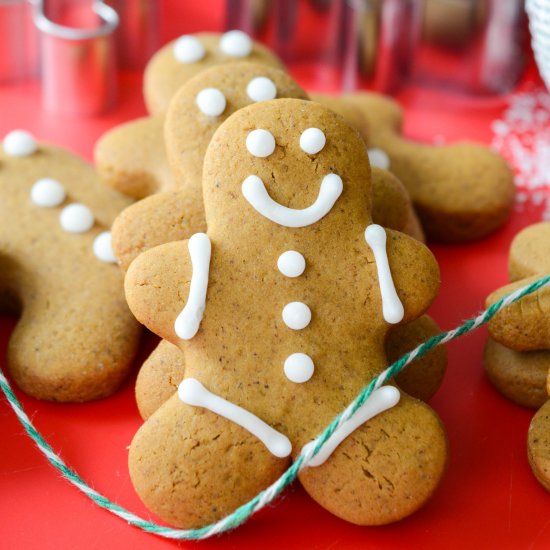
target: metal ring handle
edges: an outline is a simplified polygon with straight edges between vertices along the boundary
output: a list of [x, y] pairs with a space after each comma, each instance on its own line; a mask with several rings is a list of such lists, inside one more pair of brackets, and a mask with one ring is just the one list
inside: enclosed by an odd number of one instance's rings
[[33, 16], [36, 27], [42, 32], [49, 35], [69, 40], [82, 40], [91, 39], [110, 34], [116, 29], [119, 24], [119, 17], [116, 11], [101, 0], [94, 1], [91, 7], [92, 11], [98, 15], [101, 19], [103, 23], [99, 27], [92, 29], [69, 27], [62, 25], [56, 23], [47, 18], [44, 12], [44, 0], [31, 0], [34, 7], [34, 11]]

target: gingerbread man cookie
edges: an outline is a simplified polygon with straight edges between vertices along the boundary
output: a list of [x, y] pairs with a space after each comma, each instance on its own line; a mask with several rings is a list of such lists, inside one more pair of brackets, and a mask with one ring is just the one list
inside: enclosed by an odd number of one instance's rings
[[140, 328], [125, 304], [123, 289], [123, 280], [111, 247], [109, 229], [114, 217], [131, 202], [100, 184], [93, 169], [77, 157], [60, 149], [40, 144], [26, 131], [13, 131], [5, 137], [0, 155], [0, 183], [3, 195], [0, 205], [0, 302], [4, 308], [21, 315], [9, 342], [7, 364], [13, 379], [22, 390], [36, 398], [57, 401], [85, 401], [109, 395], [118, 387], [128, 372], [138, 344]]
[[[206, 230], [202, 204], [201, 171], [204, 152], [216, 128], [233, 112], [255, 101], [267, 100], [273, 97], [305, 97], [304, 92], [282, 71], [248, 63], [237, 63], [207, 69], [186, 83], [175, 96], [166, 119], [166, 132], [167, 148], [171, 153], [171, 167], [178, 176], [171, 181], [180, 182], [180, 190], [162, 191], [129, 207], [117, 219], [113, 227], [113, 245], [123, 269], [127, 269], [133, 259], [141, 253], [155, 245], [187, 238], [194, 233]], [[142, 366], [136, 387], [136, 399], [141, 413], [146, 418], [172, 395], [183, 377], [184, 361], [168, 343], [161, 343], [158, 348]], [[407, 192], [397, 178], [383, 169], [373, 168], [373, 218], [376, 223], [408, 233], [422, 241], [423, 235]], [[406, 391], [424, 399], [431, 397], [441, 383], [446, 365], [445, 350], [435, 350], [412, 366], [401, 376]], [[223, 97], [225, 108], [216, 116], [205, 113], [197, 101], [204, 90], [217, 90]], [[404, 339], [408, 331], [418, 344], [434, 334], [438, 328], [424, 318], [399, 332]], [[389, 351], [394, 347], [395, 338], [388, 337]], [[100, 149], [106, 152], [108, 143], [107, 138]]]
[[238, 61], [248, 61], [253, 63], [276, 67], [282, 67], [281, 61], [266, 47], [254, 41], [242, 31], [234, 30], [223, 34], [215, 33], [199, 33], [182, 36], [166, 45], [155, 54], [147, 65], [144, 76], [144, 96], [147, 108], [151, 115], [165, 114], [172, 98], [181, 86], [191, 78], [203, 70], [210, 67]]
[[[546, 382], [550, 361], [550, 332], [547, 327], [550, 317], [550, 290], [541, 289], [499, 312], [488, 325], [490, 335], [485, 348], [485, 369], [494, 386], [509, 399], [521, 405], [536, 408], [540, 407], [547, 399]], [[492, 293], [487, 299], [487, 307], [507, 294], [541, 277], [550, 273], [550, 223], [544, 222], [527, 227], [515, 237], [510, 248], [509, 261], [509, 276], [513, 283], [505, 286]]]
[[[482, 238], [499, 228], [508, 218], [513, 205], [514, 187], [512, 172], [502, 157], [483, 146], [470, 142], [464, 142], [442, 146], [434, 146], [416, 143], [401, 137], [403, 115], [402, 110], [394, 100], [376, 93], [361, 92], [344, 96], [339, 100], [360, 108], [367, 121], [368, 131], [367, 145], [383, 158], [386, 168], [392, 171], [402, 182], [410, 194], [425, 231], [430, 240], [445, 242], [464, 242]], [[315, 100], [333, 105], [336, 99], [315, 95]]]
[[[129, 459], [131, 478], [138, 493], [150, 509], [177, 526], [194, 527], [219, 519], [266, 487], [288, 467], [291, 459], [385, 366], [384, 339], [390, 324], [409, 322], [423, 314], [438, 290], [439, 276], [436, 262], [428, 249], [416, 240], [371, 223], [369, 165], [363, 141], [338, 115], [316, 103], [291, 98], [251, 105], [230, 116], [215, 133], [206, 154], [204, 168], [204, 201], [208, 233], [196, 233], [189, 241], [164, 244], [141, 254], [131, 265], [125, 280], [127, 300], [137, 319], [185, 352], [186, 375], [175, 394], [146, 421], [132, 442]], [[359, 422], [346, 425], [299, 478], [314, 499], [337, 516], [358, 524], [383, 524], [403, 518], [422, 506], [438, 486], [447, 461], [447, 440], [439, 418], [429, 407], [389, 385], [377, 391], [362, 411]]]

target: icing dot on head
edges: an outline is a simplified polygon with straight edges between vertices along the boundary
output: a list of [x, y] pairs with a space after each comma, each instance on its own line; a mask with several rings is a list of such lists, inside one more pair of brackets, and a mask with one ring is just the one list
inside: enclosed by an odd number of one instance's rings
[[244, 32], [237, 30], [233, 30], [223, 34], [220, 40], [220, 48], [223, 53], [232, 57], [242, 58], [251, 54], [253, 45], [251, 38]]
[[65, 231], [72, 233], [82, 233], [88, 231], [95, 224], [94, 215], [88, 207], [79, 203], [73, 203], [62, 209], [60, 216], [60, 224]]
[[294, 353], [285, 360], [283, 368], [285, 374], [290, 381], [297, 383], [303, 383], [309, 380], [312, 376], [314, 372], [314, 364], [311, 358], [307, 354], [301, 353]]
[[13, 130], [4, 137], [3, 146], [4, 151], [7, 155], [19, 157], [31, 155], [37, 150], [37, 144], [32, 134], [24, 130]]
[[304, 272], [306, 263], [303, 255], [296, 251], [289, 250], [280, 255], [277, 262], [277, 266], [280, 272], [287, 277], [293, 278], [300, 276]]
[[316, 128], [308, 128], [301, 134], [300, 139], [300, 146], [303, 151], [309, 154], [315, 154], [321, 151], [324, 147], [326, 143], [326, 138], [324, 133], [320, 129]]
[[277, 95], [277, 89], [275, 83], [270, 79], [266, 77], [256, 77], [248, 83], [246, 91], [249, 98], [254, 101], [257, 102], [275, 99]]
[[93, 251], [96, 257], [100, 260], [107, 263], [116, 263], [117, 259], [113, 252], [112, 245], [112, 237], [110, 231], [105, 231], [99, 234], [98, 234], [94, 241], [93, 246]]
[[221, 115], [224, 111], [226, 107], [226, 99], [223, 93], [218, 88], [205, 88], [198, 93], [196, 97], [196, 102], [199, 109], [204, 115], [215, 117]]
[[181, 63], [188, 64], [197, 62], [204, 58], [206, 52], [204, 47], [196, 37], [189, 35], [183, 35], [174, 42], [173, 49], [174, 58]]
[[247, 135], [246, 142], [246, 146], [248, 150], [253, 156], [263, 158], [270, 156], [274, 152], [276, 144], [275, 139], [269, 131], [262, 129], [257, 129], [252, 131]]
[[301, 302], [291, 302], [284, 307], [282, 313], [282, 317], [285, 324], [290, 328], [294, 330], [301, 330], [308, 326], [311, 320], [311, 311], [307, 305]]
[[368, 155], [371, 166], [377, 167], [386, 170], [390, 169], [390, 160], [386, 152], [381, 149], [377, 148], [368, 149]]
[[31, 199], [34, 204], [40, 207], [49, 208], [58, 206], [65, 200], [66, 194], [64, 188], [57, 180], [50, 178], [44, 178], [36, 181], [31, 188]]

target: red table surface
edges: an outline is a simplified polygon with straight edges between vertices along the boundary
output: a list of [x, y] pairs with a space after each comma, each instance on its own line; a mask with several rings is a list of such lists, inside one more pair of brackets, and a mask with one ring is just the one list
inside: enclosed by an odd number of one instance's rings
[[[449, 369], [441, 389], [431, 403], [448, 429], [451, 457], [447, 474], [433, 499], [418, 513], [394, 525], [364, 529], [335, 518], [312, 501], [297, 483], [273, 504], [236, 531], [202, 543], [167, 541], [143, 532], [96, 506], [56, 472], [34, 446], [6, 401], [0, 398], [0, 548], [44, 549], [145, 548], [193, 547], [254, 549], [259, 548], [449, 548], [550, 549], [550, 497], [533, 478], [526, 460], [526, 434], [533, 411], [511, 404], [492, 388], [482, 370], [482, 353], [487, 331], [483, 328], [449, 346]], [[63, 405], [37, 401], [15, 391], [34, 423], [57, 452], [96, 490], [142, 517], [151, 517], [132, 489], [127, 470], [127, 447], [141, 423], [133, 396], [134, 376], [112, 398], [87, 404]], [[505, 228], [481, 242], [460, 246], [431, 246], [441, 267], [441, 293], [430, 311], [442, 328], [451, 329], [481, 310], [487, 294], [507, 281], [507, 254], [510, 241], [519, 229], [541, 218], [541, 207], [527, 207], [522, 214], [515, 213]], [[141, 74], [122, 74], [118, 108], [103, 117], [76, 120], [42, 113], [38, 83], [23, 83], [0, 86], [0, 137], [15, 127], [27, 128], [42, 140], [71, 148], [91, 160], [94, 142], [107, 128], [145, 113], [140, 92]], [[448, 141], [469, 138], [488, 143], [492, 136], [490, 124], [505, 107], [505, 98], [475, 99], [408, 87], [397, 96], [406, 109], [406, 134], [428, 140], [441, 135]], [[5, 371], [5, 350], [15, 319], [0, 317], [0, 367]], [[221, 22], [196, 18], [194, 28], [182, 28], [188, 32], [204, 27], [219, 28]], [[153, 336], [146, 336], [135, 371], [155, 343]], [[301, 84], [312, 84], [302, 75]], [[528, 86], [532, 73], [522, 84]]]

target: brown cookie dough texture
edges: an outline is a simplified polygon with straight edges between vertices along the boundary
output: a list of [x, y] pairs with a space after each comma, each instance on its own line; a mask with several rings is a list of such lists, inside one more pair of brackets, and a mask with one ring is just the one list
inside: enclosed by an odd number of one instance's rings
[[[203, 177], [205, 214], [212, 251], [204, 314], [197, 333], [189, 339], [179, 339], [173, 325], [186, 304], [193, 272], [186, 241], [167, 243], [144, 252], [130, 265], [125, 284], [128, 303], [139, 320], [185, 355], [185, 380], [196, 379], [209, 391], [250, 411], [290, 441], [293, 453], [276, 456], [254, 435], [240, 425], [202, 407], [186, 404], [175, 393], [144, 424], [131, 443], [129, 461], [131, 477], [138, 494], [152, 511], [174, 525], [193, 528], [222, 518], [275, 480], [306, 443], [316, 436], [355, 396], [368, 380], [386, 367], [385, 341], [390, 325], [383, 319], [381, 294], [374, 254], [365, 242], [364, 229], [371, 223], [369, 162], [363, 141], [337, 114], [315, 103], [292, 98], [253, 104], [236, 112], [217, 129], [206, 153]], [[308, 492], [323, 506], [340, 517], [358, 524], [383, 524], [403, 518], [421, 507], [437, 488], [447, 461], [447, 440], [440, 420], [427, 405], [402, 393], [398, 404], [364, 424], [347, 437], [324, 464], [301, 471], [300, 480]], [[435, 296], [439, 282], [438, 266], [430, 252], [419, 241], [387, 229], [387, 256], [395, 287], [404, 309], [403, 324], [421, 316]], [[343, 191], [327, 214], [300, 228], [273, 222], [254, 208], [242, 194], [242, 183], [250, 174], [260, 177], [270, 198], [289, 209], [305, 209], [317, 200], [322, 179], [331, 172], [342, 178]], [[284, 360], [297, 351], [308, 354], [314, 362], [314, 375], [304, 383], [294, 383], [283, 373]], [[301, 330], [288, 328], [280, 314], [287, 303], [303, 300], [312, 313], [310, 323]], [[251, 155], [244, 142], [253, 129], [267, 129], [275, 139], [275, 150], [265, 158]], [[305, 271], [298, 278], [285, 277], [277, 268], [278, 257], [287, 250], [298, 250], [306, 259]], [[299, 147], [300, 134], [310, 127], [322, 129], [327, 143], [317, 154], [308, 154]]]
[[529, 463], [534, 474], [537, 479], [546, 490], [550, 492], [550, 401], [546, 401], [542, 407], [537, 412], [533, 418], [528, 433], [528, 438], [527, 442]]
[[[137, 377], [135, 391], [138, 408], [143, 419], [147, 419], [166, 401], [175, 393], [185, 374], [185, 360], [183, 352], [175, 345], [164, 339], [143, 364]], [[428, 402], [438, 390], [443, 380], [447, 365], [447, 349], [439, 345], [421, 358], [414, 361], [395, 377], [395, 381], [400, 388], [411, 396]], [[389, 331], [386, 339], [385, 348], [388, 364], [392, 363], [422, 343], [441, 332], [437, 324], [427, 314], [405, 325], [397, 326]]]
[[[14, 155], [7, 144], [14, 134], [10, 134], [4, 142], [4, 150], [0, 150], [0, 185], [3, 191], [0, 206], [0, 306], [21, 316], [8, 344], [7, 366], [15, 382], [24, 392], [37, 398], [55, 401], [84, 401], [104, 397], [114, 392], [128, 373], [138, 342], [140, 329], [126, 305], [123, 290], [123, 278], [117, 265], [100, 260], [94, 253], [94, 243], [99, 234], [109, 229], [114, 217], [131, 202], [100, 184], [92, 167], [66, 151], [37, 143], [20, 156]], [[74, 203], [84, 204], [94, 216], [91, 228], [80, 233], [67, 232], [61, 225], [60, 217], [65, 208]], [[46, 195], [55, 201], [47, 207], [30, 192], [36, 193], [35, 183], [44, 178], [56, 180], [65, 193]], [[35, 143], [32, 137], [26, 136], [27, 143]]]
[[[550, 490], [550, 475], [548, 457], [548, 436], [549, 432], [548, 411], [548, 378], [550, 366], [550, 289], [542, 288], [512, 304], [497, 314], [489, 324], [490, 335], [485, 350], [485, 369], [494, 386], [504, 395], [520, 405], [539, 409], [532, 421], [528, 437], [528, 456], [531, 467], [538, 480], [546, 489]], [[527, 227], [515, 237], [510, 248], [509, 263], [509, 277], [514, 282], [495, 291], [487, 299], [487, 305], [492, 304], [504, 296], [541, 278], [550, 274], [550, 223], [544, 222]]]
[[[234, 62], [243, 61], [275, 67], [282, 67], [281, 61], [268, 49], [257, 42], [252, 41], [242, 33], [235, 35], [212, 33], [197, 33], [192, 35], [187, 35], [168, 44], [157, 52], [147, 65], [144, 76], [144, 96], [147, 108], [151, 115], [165, 114], [172, 98], [182, 85], [198, 73], [208, 68]], [[235, 45], [235, 39], [239, 42], [236, 47], [227, 47], [227, 41], [231, 42], [232, 37]]]
[[[371, 148], [379, 148], [386, 152], [390, 160], [390, 169], [404, 184], [411, 196], [415, 207], [429, 240], [448, 242], [465, 242], [481, 238], [493, 232], [507, 220], [513, 206], [514, 188], [512, 172], [502, 157], [483, 146], [469, 142], [464, 142], [442, 146], [435, 146], [416, 143], [402, 137], [401, 132], [403, 117], [402, 110], [394, 100], [376, 93], [362, 92], [345, 96], [338, 101], [349, 103], [360, 109], [365, 118], [368, 129], [367, 145]], [[334, 98], [325, 99], [317, 95], [315, 100], [334, 104]]]

